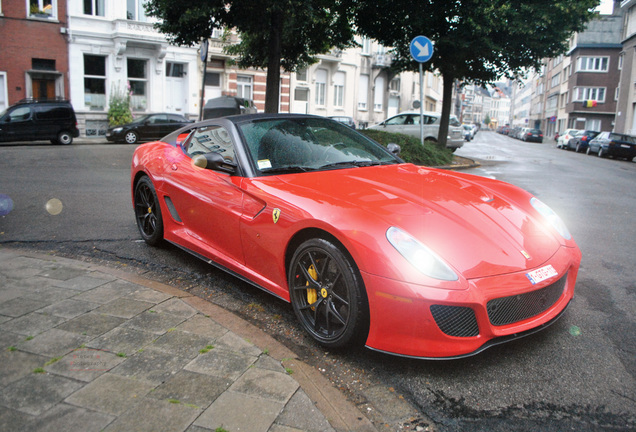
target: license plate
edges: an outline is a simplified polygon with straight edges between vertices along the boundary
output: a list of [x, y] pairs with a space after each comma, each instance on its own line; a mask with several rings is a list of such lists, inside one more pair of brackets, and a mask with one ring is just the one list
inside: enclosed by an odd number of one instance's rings
[[627, 148], [627, 149], [631, 148], [631, 146], [623, 144], [620, 146], [623, 148]]
[[550, 265], [546, 266], [530, 272], [525, 275], [530, 281], [533, 285], [539, 283], [552, 277], [558, 275], [557, 271]]

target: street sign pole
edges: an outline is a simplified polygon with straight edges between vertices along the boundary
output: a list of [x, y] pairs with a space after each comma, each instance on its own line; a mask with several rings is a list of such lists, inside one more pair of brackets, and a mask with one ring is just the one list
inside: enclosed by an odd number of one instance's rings
[[421, 61], [419, 64], [419, 71], [420, 101], [420, 141], [422, 146], [424, 145], [424, 141], [423, 114], [423, 64]]
[[203, 63], [203, 68], [202, 81], [200, 102], [199, 115], [199, 121], [203, 120], [203, 115], [205, 92], [205, 85], [207, 68], [208, 50], [208, 39], [205, 39], [201, 45], [200, 53], [200, 57]]
[[420, 140], [422, 145], [424, 145], [423, 108], [424, 105], [423, 100], [423, 63], [424, 63], [430, 60], [433, 54], [433, 45], [431, 41], [424, 36], [417, 36], [412, 41], [410, 47], [410, 52], [413, 59], [419, 63], [420, 104]]

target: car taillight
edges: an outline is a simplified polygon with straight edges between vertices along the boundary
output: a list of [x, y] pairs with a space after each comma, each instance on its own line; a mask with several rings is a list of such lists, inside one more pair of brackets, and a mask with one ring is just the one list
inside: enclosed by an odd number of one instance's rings
[[539, 134], [539, 137], [543, 137], [543, 134]]

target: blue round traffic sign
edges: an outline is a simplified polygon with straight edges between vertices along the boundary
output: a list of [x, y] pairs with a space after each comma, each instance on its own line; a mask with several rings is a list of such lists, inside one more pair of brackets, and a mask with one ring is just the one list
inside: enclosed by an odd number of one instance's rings
[[433, 44], [431, 40], [424, 36], [419, 35], [413, 39], [410, 45], [410, 51], [411, 55], [415, 61], [422, 63], [426, 62], [430, 60], [433, 54]]

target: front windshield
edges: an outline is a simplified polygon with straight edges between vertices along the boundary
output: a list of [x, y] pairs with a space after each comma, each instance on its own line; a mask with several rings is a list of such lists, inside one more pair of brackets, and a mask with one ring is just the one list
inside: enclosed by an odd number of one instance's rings
[[400, 160], [378, 144], [346, 126], [330, 119], [298, 117], [293, 118], [263, 119], [238, 125], [246, 143], [255, 167], [262, 174], [270, 174], [363, 166], [400, 163]]

